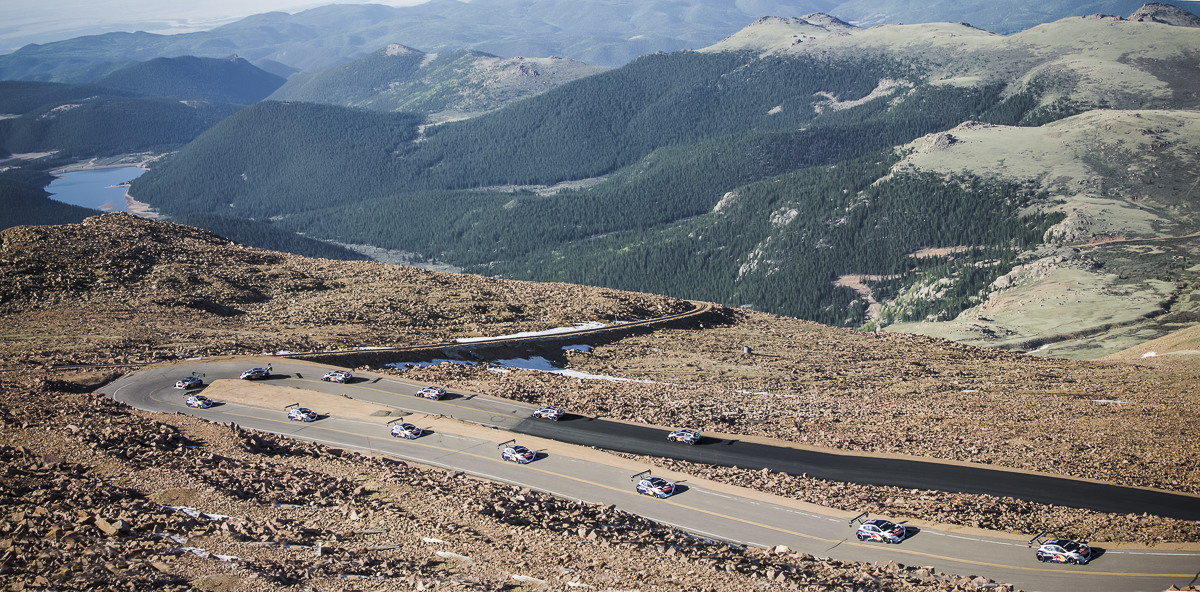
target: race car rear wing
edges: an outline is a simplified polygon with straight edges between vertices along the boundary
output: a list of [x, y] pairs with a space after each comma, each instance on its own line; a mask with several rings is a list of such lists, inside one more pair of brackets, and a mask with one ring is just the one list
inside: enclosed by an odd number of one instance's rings
[[631, 481], [638, 481], [642, 478], [651, 474], [651, 470], [646, 470], [639, 473], [635, 474], [630, 477]]
[[1048, 533], [1048, 531], [1043, 531], [1031, 539], [1027, 543], [1028, 547], [1040, 546], [1043, 542], [1042, 540]]
[[848, 524], [849, 526], [853, 526], [855, 522], [861, 523], [865, 521], [869, 516], [869, 512], [865, 511], [851, 519]]
[[511, 440], [498, 444], [497, 447], [498, 449], [507, 447], [508, 445], [512, 444], [516, 444], [516, 440], [514, 439], [509, 439]]
[[292, 404], [286, 405], [284, 408], [285, 411], [287, 411], [294, 407], [298, 407], [301, 405], [298, 403], [294, 403]]

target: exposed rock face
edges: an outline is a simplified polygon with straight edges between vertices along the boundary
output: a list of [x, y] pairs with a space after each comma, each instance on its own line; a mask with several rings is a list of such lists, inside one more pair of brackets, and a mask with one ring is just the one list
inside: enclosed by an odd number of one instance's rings
[[1142, 22], [1154, 22], [1185, 27], [1200, 27], [1200, 17], [1184, 9], [1172, 5], [1154, 2], [1146, 4], [1130, 15], [1130, 20]]

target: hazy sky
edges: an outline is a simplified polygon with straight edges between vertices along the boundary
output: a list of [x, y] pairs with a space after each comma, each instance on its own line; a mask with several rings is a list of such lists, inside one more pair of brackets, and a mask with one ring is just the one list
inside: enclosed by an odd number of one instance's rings
[[[317, 6], [338, 3], [367, 3], [366, 0], [65, 0], [0, 0], [0, 54], [9, 53], [29, 43], [44, 43], [85, 35], [116, 31], [143, 31], [166, 34], [209, 29], [254, 14], [273, 11], [296, 12]], [[399, 6], [422, 4], [428, 0], [374, 0], [369, 3]]]

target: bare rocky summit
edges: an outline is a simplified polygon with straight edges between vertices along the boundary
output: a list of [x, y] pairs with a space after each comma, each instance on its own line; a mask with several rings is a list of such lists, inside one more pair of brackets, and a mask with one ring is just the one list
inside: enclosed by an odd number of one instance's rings
[[1153, 2], [1146, 4], [1130, 15], [1130, 20], [1145, 22], [1154, 22], [1183, 27], [1200, 27], [1200, 17], [1186, 10], [1176, 6], [1162, 3]]
[[[403, 345], [544, 329], [594, 321], [615, 322], [650, 318], [691, 309], [691, 303], [672, 298], [573, 285], [507, 281], [367, 262], [318, 260], [246, 247], [199, 229], [120, 214], [92, 217], [77, 225], [54, 227], [17, 227], [0, 232], [0, 311], [9, 321], [0, 351], [0, 364], [82, 363], [167, 360], [195, 356]], [[20, 346], [20, 353], [2, 350], [9, 345]], [[101, 359], [94, 356], [102, 350], [112, 354]], [[104, 342], [100, 349], [84, 345]]]

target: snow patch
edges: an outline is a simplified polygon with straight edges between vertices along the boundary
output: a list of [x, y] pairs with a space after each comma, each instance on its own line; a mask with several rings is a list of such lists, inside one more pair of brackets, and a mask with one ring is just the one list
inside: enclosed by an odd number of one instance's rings
[[531, 337], [568, 333], [578, 331], [600, 329], [608, 326], [607, 324], [594, 321], [592, 322], [576, 324], [574, 327], [564, 327], [554, 328], [542, 331], [530, 332], [522, 332], [505, 335], [489, 337], [455, 338], [455, 343], [467, 343], [482, 342], [512, 338]]

